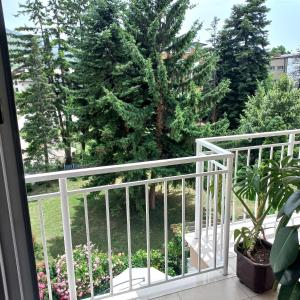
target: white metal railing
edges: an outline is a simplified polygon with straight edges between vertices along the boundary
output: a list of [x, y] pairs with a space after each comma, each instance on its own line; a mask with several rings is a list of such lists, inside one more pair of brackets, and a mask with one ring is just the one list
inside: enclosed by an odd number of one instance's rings
[[[236, 203], [232, 195], [232, 186], [240, 167], [261, 162], [263, 158], [278, 156], [280, 160], [286, 155], [295, 155], [295, 149], [300, 143], [297, 138], [300, 133], [300, 129], [287, 131], [205, 138], [196, 140], [196, 156], [126, 164], [32, 175], [26, 176], [26, 183], [46, 182], [56, 180], [59, 184], [59, 191], [30, 196], [27, 198], [31, 202], [37, 202], [39, 213], [40, 228], [48, 287], [49, 299], [52, 300], [52, 286], [49, 267], [49, 258], [45, 226], [43, 201], [55, 197], [60, 198], [64, 241], [70, 297], [71, 300], [77, 299], [76, 282], [74, 267], [72, 234], [70, 220], [69, 201], [70, 195], [80, 195], [83, 199], [83, 203], [86, 237], [86, 242], [88, 246], [88, 263], [91, 294], [91, 300], [115, 295], [113, 278], [111, 221], [110, 194], [113, 190], [120, 190], [125, 194], [126, 216], [127, 248], [123, 252], [127, 252], [129, 273], [129, 282], [128, 291], [134, 290], [132, 270], [132, 240], [131, 231], [130, 190], [134, 187], [143, 187], [145, 191], [145, 216], [147, 263], [147, 275], [145, 287], [149, 287], [169, 281], [176, 280], [212, 270], [223, 268], [224, 275], [228, 274], [228, 255], [230, 235], [230, 222], [238, 219], [239, 215], [236, 209]], [[181, 251], [181, 260], [183, 265], [185, 259], [186, 223], [186, 180], [195, 180], [195, 232], [194, 239], [198, 241], [197, 246], [198, 263], [196, 272], [186, 272], [182, 266], [182, 274], [171, 278], [168, 274], [168, 233], [169, 229], [168, 202], [168, 185], [175, 181], [181, 181], [181, 203], [182, 207], [181, 220], [181, 235], [182, 240]], [[104, 197], [107, 229], [106, 233], [109, 265], [109, 294], [95, 296], [90, 245], [92, 242], [90, 234], [90, 225], [87, 196], [94, 193], [102, 193]], [[163, 230], [165, 270], [165, 280], [158, 283], [151, 280], [151, 243], [149, 195], [149, 187], [154, 184], [161, 184], [163, 192]], [[68, 189], [68, 180], [75, 177], [98, 176], [115, 173], [124, 173], [136, 170], [151, 170], [156, 168], [181, 166], [182, 165], [195, 165], [195, 172], [186, 174], [181, 172], [175, 175], [96, 186], [73, 189]], [[212, 261], [207, 268], [203, 268], [201, 263], [210, 244], [212, 247]], [[275, 138], [286, 139], [279, 142], [267, 141], [266, 138]], [[242, 212], [242, 218], [246, 219], [246, 213]], [[257, 139], [264, 140], [257, 144]]]
[[[281, 161], [286, 155], [300, 158], [300, 137], [299, 139], [300, 131], [299, 129], [296, 130], [290, 130], [270, 132], [237, 135], [213, 137], [202, 139], [196, 139], [197, 147], [197, 154], [200, 156], [202, 152], [206, 154], [210, 152], [208, 148], [206, 151], [202, 150], [203, 141], [215, 144], [221, 144], [223, 149], [226, 149], [234, 154], [233, 171], [233, 183], [235, 183], [237, 178], [237, 174], [240, 168], [256, 164], [260, 165], [263, 158], [268, 159], [275, 159], [275, 154], [277, 154], [277, 160]], [[231, 219], [233, 223], [242, 217], [244, 220], [248, 217], [244, 209], [241, 217], [236, 206], [238, 200], [233, 196], [231, 206]], [[283, 141], [277, 142], [272, 142], [272, 139], [280, 139]], [[254, 212], [256, 212], [257, 202], [255, 202]], [[257, 143], [257, 139], [262, 139], [258, 144]], [[244, 143], [248, 145], [240, 145]]]
[[[228, 151], [203, 141], [204, 144], [212, 153], [189, 157], [136, 163], [113, 166], [66, 171], [44, 174], [30, 175], [26, 176], [26, 183], [45, 182], [55, 180], [59, 181], [59, 191], [55, 192], [29, 196], [27, 200], [38, 202], [40, 217], [41, 238], [43, 247], [46, 273], [48, 284], [49, 298], [52, 299], [52, 290], [49, 266], [43, 207], [43, 200], [55, 197], [60, 197], [64, 240], [70, 299], [77, 299], [75, 271], [74, 270], [73, 248], [70, 219], [69, 200], [70, 195], [81, 195], [83, 199], [86, 230], [86, 240], [88, 247], [88, 257], [89, 275], [92, 299], [97, 299], [104, 296], [114, 295], [112, 256], [112, 242], [110, 221], [111, 217], [110, 210], [110, 191], [118, 189], [125, 193], [126, 205], [127, 238], [128, 246], [125, 250], [128, 256], [129, 278], [129, 291], [133, 290], [132, 265], [131, 225], [130, 212], [130, 187], [143, 186], [145, 190], [145, 216], [147, 259], [147, 278], [145, 288], [157, 284], [151, 280], [151, 262], [150, 225], [149, 188], [151, 184], [162, 184], [163, 188], [164, 229], [164, 236], [165, 282], [182, 278], [224, 267], [224, 274], [227, 274], [228, 265], [228, 246], [230, 214], [229, 210], [231, 185], [231, 170], [233, 154]], [[213, 239], [214, 249], [214, 264], [205, 269], [201, 269], [201, 251], [199, 251], [199, 263], [197, 272], [191, 274], [186, 272], [182, 266], [182, 274], [171, 278], [168, 274], [168, 233], [169, 229], [168, 216], [168, 196], [167, 185], [175, 181], [181, 181], [182, 215], [182, 243], [181, 260], [183, 265], [185, 260], [185, 217], [186, 195], [186, 183], [188, 179], [206, 181], [206, 193], [210, 193], [210, 181], [215, 180], [215, 187], [221, 184], [223, 191], [229, 191], [225, 194], [219, 195], [218, 191], [214, 190], [214, 200], [212, 204], [213, 216], [210, 216], [214, 225], [214, 235]], [[88, 216], [87, 195], [100, 192], [104, 193], [105, 199], [107, 234], [107, 242], [110, 286], [108, 295], [94, 295], [90, 245], [91, 241], [90, 232], [90, 224]], [[76, 189], [68, 189], [68, 179], [76, 177], [101, 175], [115, 173], [126, 172], [134, 170], [148, 170], [156, 168], [185, 165], [197, 165], [196, 172], [165, 177], [119, 183]], [[217, 207], [218, 197], [222, 197], [221, 222], [221, 231], [217, 229], [219, 215]], [[198, 168], [199, 163], [209, 165], [210, 169], [202, 170]], [[219, 234], [225, 235], [218, 239], [223, 243], [218, 243], [217, 238]], [[201, 240], [201, 231], [198, 232]], [[200, 248], [206, 245], [199, 245]]]

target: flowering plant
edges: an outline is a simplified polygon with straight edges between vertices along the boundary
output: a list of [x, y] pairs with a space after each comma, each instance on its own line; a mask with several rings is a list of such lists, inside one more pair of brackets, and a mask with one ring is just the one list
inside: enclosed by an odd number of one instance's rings
[[[76, 246], [73, 252], [74, 265], [76, 284], [77, 295], [79, 299], [91, 295], [90, 275], [89, 264], [89, 252], [90, 254], [92, 275], [93, 281], [93, 288], [96, 295], [109, 289], [109, 267], [107, 254], [99, 251], [92, 243], [89, 250], [89, 245], [80, 245]], [[55, 267], [56, 269], [56, 276], [54, 280], [53, 287], [54, 292], [59, 298], [59, 300], [65, 300], [69, 299], [67, 270], [66, 261], [66, 256], [62, 255], [57, 259]], [[127, 258], [122, 252], [117, 255], [112, 255], [113, 273], [113, 277], [124, 271], [128, 267]]]

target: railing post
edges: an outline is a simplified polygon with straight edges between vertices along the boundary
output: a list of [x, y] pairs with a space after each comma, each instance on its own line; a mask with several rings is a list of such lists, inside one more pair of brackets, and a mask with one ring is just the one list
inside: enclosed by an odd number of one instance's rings
[[[200, 225], [202, 221], [201, 219], [200, 221], [201, 215], [201, 198], [200, 200], [201, 194], [201, 179], [200, 177], [196, 177], [196, 184], [195, 203], [195, 239], [198, 239], [199, 237]], [[196, 174], [198, 174], [203, 171], [203, 162], [196, 161]], [[202, 151], [202, 144], [201, 146], [197, 140], [196, 143], [196, 156], [198, 157]], [[200, 242], [199, 240], [199, 244], [200, 246]]]
[[224, 233], [224, 239], [223, 237], [224, 245], [224, 270], [223, 274], [226, 275], [228, 274], [229, 247], [230, 237], [230, 210], [231, 206], [232, 190], [232, 183], [233, 161], [233, 153], [232, 156], [228, 157], [227, 160], [227, 176], [225, 196], [225, 204]]
[[70, 300], [77, 300], [76, 289], [75, 274], [74, 267], [72, 243], [69, 208], [68, 201], [67, 185], [67, 181], [64, 177], [59, 179], [59, 184], [61, 203], [62, 220], [64, 237], [64, 242], [66, 259], [68, 279], [69, 292]]
[[288, 156], [293, 156], [294, 145], [295, 141], [295, 134], [290, 134], [289, 137], [288, 152]]

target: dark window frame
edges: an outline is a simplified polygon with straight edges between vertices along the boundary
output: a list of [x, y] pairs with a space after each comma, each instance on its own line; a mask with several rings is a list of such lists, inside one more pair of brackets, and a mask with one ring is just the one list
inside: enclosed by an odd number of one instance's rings
[[2, 5], [0, 0], [0, 282], [0, 299], [19, 300], [31, 300], [39, 299], [36, 270], [33, 247], [28, 205], [26, 193], [25, 182], [19, 135], [14, 97], [13, 85], [10, 66], [6, 33]]

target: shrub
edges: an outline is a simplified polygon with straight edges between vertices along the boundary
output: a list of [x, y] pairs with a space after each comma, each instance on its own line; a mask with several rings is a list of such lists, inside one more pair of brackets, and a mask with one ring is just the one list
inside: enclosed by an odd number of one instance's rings
[[37, 277], [39, 292], [39, 296], [40, 300], [43, 300], [48, 298], [47, 280], [46, 273], [42, 271], [41, 271], [37, 273]]
[[[79, 300], [91, 296], [90, 278], [89, 276], [88, 245], [77, 245], [73, 251], [74, 266], [75, 274], [77, 296]], [[94, 291], [96, 295], [109, 292], [109, 280], [110, 282], [108, 255], [98, 250], [92, 243], [90, 247], [91, 256]], [[66, 259], [66, 255], [58, 256], [56, 260], [50, 262], [50, 274], [54, 299], [65, 300], [69, 299], [67, 270]], [[168, 260], [169, 262], [168, 275], [175, 276], [181, 274], [181, 237], [177, 236], [168, 243]], [[37, 264], [37, 274], [40, 296], [40, 300], [48, 300], [48, 295], [47, 280], [45, 268], [43, 261]], [[119, 253], [112, 256], [113, 277], [118, 275], [128, 268], [128, 257], [123, 253]], [[165, 271], [164, 251], [160, 249], [151, 249], [151, 266], [163, 272]], [[141, 268], [147, 267], [147, 252], [141, 249], [132, 255], [132, 267]]]
[[35, 259], [38, 262], [42, 262], [44, 258], [43, 248], [42, 245], [39, 244], [36, 240], [35, 236], [33, 234], [32, 238], [34, 251]]
[[[80, 245], [75, 247], [73, 254], [75, 274], [77, 290], [77, 295], [80, 300], [83, 297], [90, 296], [91, 291], [90, 286], [89, 268], [88, 259], [88, 245]], [[98, 252], [100, 251], [91, 244], [91, 256], [92, 266], [93, 282], [95, 294], [98, 294], [107, 291], [109, 288], [109, 270], [108, 257], [106, 253]], [[55, 266], [56, 272], [53, 287], [54, 292], [59, 298], [61, 300], [69, 299], [68, 290], [68, 282], [66, 260], [66, 256], [62, 254], [57, 260]], [[128, 266], [127, 257], [122, 253], [112, 256], [113, 272], [113, 277], [124, 271]]]
[[[173, 276], [180, 275], [182, 271], [181, 242], [181, 237], [177, 235], [168, 243], [168, 275]], [[165, 270], [165, 256], [163, 250], [152, 249], [150, 254], [151, 260], [151, 266], [157, 269], [162, 272], [166, 271]], [[140, 249], [132, 257], [132, 267], [147, 267], [147, 251]], [[184, 264], [187, 265], [187, 259]]]

